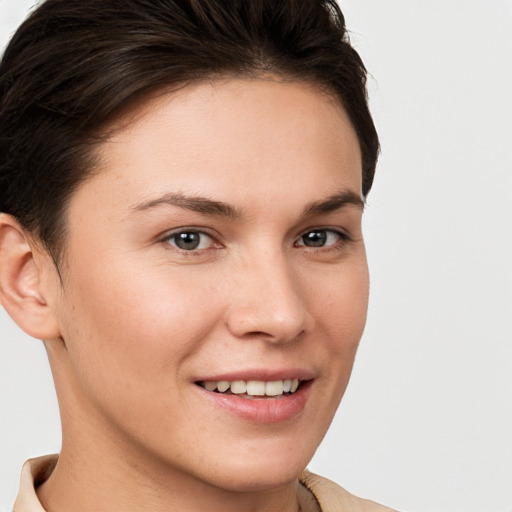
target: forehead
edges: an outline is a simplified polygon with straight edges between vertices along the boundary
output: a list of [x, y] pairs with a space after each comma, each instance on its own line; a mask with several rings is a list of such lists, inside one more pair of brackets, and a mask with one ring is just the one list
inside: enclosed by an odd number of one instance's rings
[[361, 157], [357, 137], [347, 114], [338, 100], [310, 83], [269, 80], [226, 79], [192, 84], [173, 92], [163, 91], [134, 105], [116, 124], [108, 141], [99, 147], [99, 172], [76, 193], [77, 198], [95, 193], [103, 207], [117, 205], [127, 208], [135, 203], [150, 200], [154, 194], [174, 192], [205, 196], [231, 203], [243, 202], [264, 194], [269, 201], [281, 199], [283, 191], [303, 202], [311, 202], [308, 192], [328, 196], [336, 189], [351, 188], [355, 193], [361, 194]]

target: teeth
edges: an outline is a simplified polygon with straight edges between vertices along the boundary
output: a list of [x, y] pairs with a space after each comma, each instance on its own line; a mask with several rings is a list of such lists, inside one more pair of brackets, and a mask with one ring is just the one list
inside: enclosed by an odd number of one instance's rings
[[226, 381], [219, 381], [217, 384], [217, 388], [219, 392], [223, 392], [227, 391], [230, 387], [230, 382]]
[[275, 381], [271, 382], [267, 382], [265, 385], [265, 394], [268, 396], [275, 396], [282, 395], [283, 393], [284, 386], [283, 381]]
[[209, 391], [215, 391], [217, 388], [218, 387], [216, 382], [212, 381], [205, 381], [204, 383], [204, 387]]
[[235, 381], [231, 383], [231, 392], [234, 394], [242, 394], [246, 393], [247, 387], [247, 385], [245, 381]]
[[225, 381], [203, 381], [202, 386], [207, 390], [212, 392], [217, 391], [221, 393], [229, 392], [239, 395], [246, 394], [250, 396], [266, 396], [273, 397], [282, 395], [285, 393], [293, 393], [297, 391], [300, 382], [299, 379], [288, 380], [270, 381], [235, 381], [231, 382]]
[[246, 391], [248, 395], [255, 396], [264, 396], [266, 393], [266, 386], [265, 382], [261, 381], [248, 381], [247, 384], [247, 389]]

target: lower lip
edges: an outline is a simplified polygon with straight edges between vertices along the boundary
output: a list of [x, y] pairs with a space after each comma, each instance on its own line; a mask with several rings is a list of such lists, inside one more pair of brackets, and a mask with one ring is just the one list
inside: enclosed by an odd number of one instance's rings
[[228, 395], [209, 391], [197, 385], [197, 388], [202, 394], [207, 399], [214, 403], [217, 407], [221, 407], [242, 418], [249, 421], [266, 424], [277, 423], [292, 419], [301, 413], [304, 409], [309, 396], [312, 381], [302, 382], [300, 387], [295, 393], [274, 398], [273, 397], [248, 399], [237, 395]]

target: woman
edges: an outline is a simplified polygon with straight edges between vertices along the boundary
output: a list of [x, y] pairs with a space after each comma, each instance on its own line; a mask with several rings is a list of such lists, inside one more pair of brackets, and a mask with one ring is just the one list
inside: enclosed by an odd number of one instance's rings
[[0, 284], [2, 305], [25, 332], [44, 341], [54, 376], [62, 419], [63, 439], [61, 455], [27, 462], [15, 511], [158, 510], [330, 511], [390, 510], [353, 496], [338, 485], [304, 471], [330, 423], [346, 387], [366, 316], [369, 280], [360, 222], [365, 199], [371, 187], [379, 143], [366, 101], [364, 64], [347, 41], [343, 17], [334, 1], [239, 1], [48, 0], [22, 25], [7, 48], [0, 70], [0, 212]]

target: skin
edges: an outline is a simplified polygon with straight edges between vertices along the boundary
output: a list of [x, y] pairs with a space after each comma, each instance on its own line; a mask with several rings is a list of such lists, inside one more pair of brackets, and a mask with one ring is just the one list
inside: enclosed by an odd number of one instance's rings
[[[199, 83], [144, 101], [121, 120], [109, 141], [101, 145], [99, 171], [76, 191], [69, 204], [65, 262], [61, 284], [50, 258], [6, 215], [0, 220], [0, 250], [5, 266], [2, 297], [5, 307], [27, 332], [45, 340], [57, 389], [63, 425], [63, 448], [55, 472], [37, 491], [42, 504], [50, 511], [132, 510], [179, 511], [297, 511], [301, 498], [297, 480], [326, 432], [346, 388], [365, 321], [368, 296], [368, 274], [362, 231], [361, 158], [357, 137], [345, 111], [336, 100], [309, 84], [266, 80], [225, 79], [212, 83]], [[275, 422], [250, 421], [207, 400], [195, 381], [200, 377], [247, 370], [276, 371], [292, 368], [307, 372], [312, 380], [304, 407], [294, 418]], [[180, 228], [203, 232], [200, 248], [192, 251], [179, 250], [172, 235]], [[307, 247], [302, 236], [317, 229], [328, 235], [325, 247]], [[223, 203], [222, 212], [196, 212], [197, 198]]]

